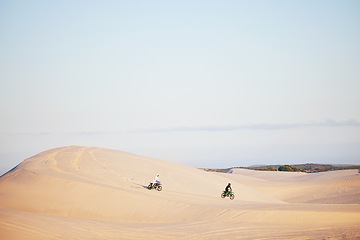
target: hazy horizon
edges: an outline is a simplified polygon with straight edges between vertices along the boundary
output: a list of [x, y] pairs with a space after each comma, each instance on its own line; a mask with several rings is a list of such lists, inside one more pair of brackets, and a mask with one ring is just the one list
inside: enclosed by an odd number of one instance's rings
[[229, 1], [133, 2], [117, 1], [99, 2], [77, 1], [50, 2], [38, 1], [1, 1], [0, 8], [0, 174], [9, 170], [25, 159], [46, 150], [71, 145], [103, 147], [166, 160], [196, 167], [221, 168], [259, 164], [291, 164], [311, 162], [333, 164], [360, 164], [360, 3], [356, 1], [305, 1], [297, 2], [275, 1]]

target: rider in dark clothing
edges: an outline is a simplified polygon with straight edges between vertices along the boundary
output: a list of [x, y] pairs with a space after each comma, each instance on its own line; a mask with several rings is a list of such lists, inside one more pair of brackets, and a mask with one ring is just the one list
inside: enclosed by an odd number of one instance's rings
[[226, 194], [227, 193], [232, 191], [231, 184], [232, 183], [228, 183], [228, 184], [225, 189]]

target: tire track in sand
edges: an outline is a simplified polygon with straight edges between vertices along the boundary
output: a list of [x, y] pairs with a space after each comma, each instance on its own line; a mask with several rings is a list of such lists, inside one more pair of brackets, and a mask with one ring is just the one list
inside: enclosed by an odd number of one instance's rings
[[87, 147], [84, 147], [80, 149], [81, 150], [76, 152], [76, 158], [75, 156], [74, 160], [71, 161], [72, 165], [77, 169], [83, 172], [84, 172], [86, 171], [79, 166], [79, 161], [84, 152], [86, 148]]
[[[136, 185], [142, 186], [144, 185], [139, 184], [128, 178], [120, 174], [107, 165], [102, 161], [101, 161], [95, 156], [95, 152], [99, 151], [99, 149], [94, 149], [96, 150], [89, 151], [89, 153], [92, 158], [92, 160], [102, 167], [104, 169], [110, 173], [114, 175], [118, 178], [125, 181]], [[106, 177], [96, 174], [90, 174], [96, 177], [98, 177], [105, 180], [109, 183], [115, 184], [116, 186], [120, 186], [133, 188], [137, 188], [141, 189], [141, 187], [131, 186], [132, 185], [121, 184], [120, 182], [112, 180], [109, 179], [107, 175]]]
[[51, 168], [57, 172], [63, 173], [66, 174], [70, 174], [71, 176], [71, 173], [63, 170], [58, 167], [58, 164], [56, 159], [56, 155], [58, 155], [58, 154], [67, 150], [72, 147], [67, 147], [69, 148], [63, 149], [60, 151], [56, 151], [50, 155], [50, 159], [49, 159], [51, 162]]

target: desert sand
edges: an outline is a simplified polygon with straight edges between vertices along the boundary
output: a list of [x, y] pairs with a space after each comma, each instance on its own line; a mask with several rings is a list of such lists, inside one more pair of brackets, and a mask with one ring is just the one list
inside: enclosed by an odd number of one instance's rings
[[[232, 173], [220, 173], [208, 172], [175, 163], [108, 149], [89, 147], [70, 146], [46, 151], [24, 161], [17, 167], [0, 178], [0, 236], [1, 240], [82, 239], [272, 239], [360, 239], [360, 175], [357, 170], [351, 170], [311, 174], [280, 172], [263, 172], [240, 169], [233, 169]], [[156, 174], [160, 174], [160, 179], [163, 185], [163, 191], [149, 190], [146, 187]], [[235, 199], [222, 199], [220, 195], [228, 182], [232, 183]]]

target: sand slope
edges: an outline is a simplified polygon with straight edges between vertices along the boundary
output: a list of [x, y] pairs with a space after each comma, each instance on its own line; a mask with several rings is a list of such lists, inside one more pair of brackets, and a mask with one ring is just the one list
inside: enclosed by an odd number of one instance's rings
[[265, 194], [289, 203], [311, 203], [334, 204], [360, 204], [360, 175], [358, 170], [348, 170], [317, 173], [310, 174], [302, 173], [258, 171], [254, 171], [242, 169], [232, 169], [232, 174], [231, 179], [241, 182], [244, 184]]
[[[4, 239], [217, 239], [225, 237], [236, 239], [303, 239], [304, 236], [317, 238], [326, 237], [352, 239], [360, 236], [360, 175], [355, 171], [344, 171], [321, 174], [306, 174], [273, 172], [269, 173], [235, 169], [232, 174], [210, 173], [179, 164], [108, 149], [72, 146], [46, 151], [26, 160], [10, 172], [0, 178], [0, 236]], [[161, 192], [145, 189], [148, 184], [158, 172], [164, 188]], [[231, 182], [236, 195], [235, 200], [221, 199], [220, 195], [227, 182]]]

